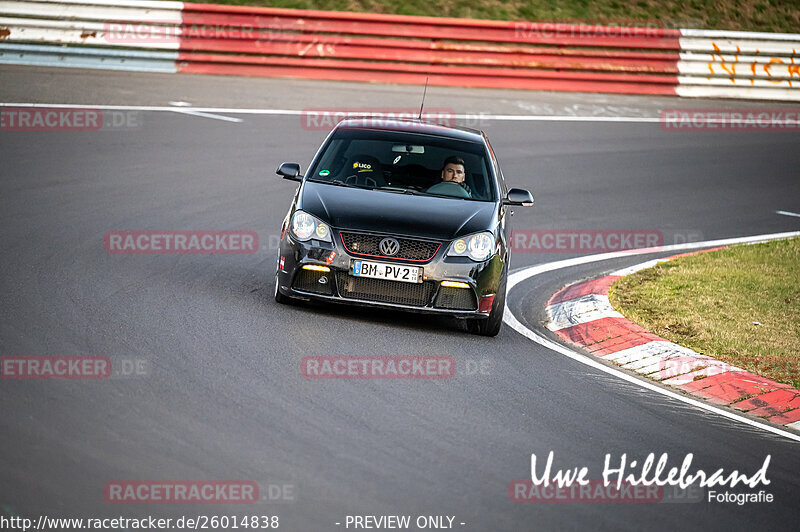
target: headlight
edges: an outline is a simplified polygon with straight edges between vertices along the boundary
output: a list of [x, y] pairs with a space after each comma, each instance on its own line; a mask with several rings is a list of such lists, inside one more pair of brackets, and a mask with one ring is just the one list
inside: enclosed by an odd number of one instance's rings
[[323, 241], [331, 242], [330, 230], [327, 224], [324, 223], [304, 211], [299, 210], [294, 213], [291, 222], [291, 230], [294, 237], [301, 241], [305, 241], [312, 238]]
[[492, 234], [488, 232], [481, 232], [455, 240], [451, 245], [446, 256], [467, 256], [473, 260], [479, 262], [486, 260], [492, 253], [494, 245], [494, 238]]

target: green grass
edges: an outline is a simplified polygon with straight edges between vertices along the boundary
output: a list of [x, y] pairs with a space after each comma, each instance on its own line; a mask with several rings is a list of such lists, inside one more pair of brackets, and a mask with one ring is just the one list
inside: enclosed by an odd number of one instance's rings
[[579, 22], [620, 25], [641, 25], [661, 27], [779, 32], [800, 33], [800, 6], [797, 0], [573, 0], [485, 0], [477, 3], [470, 0], [444, 0], [437, 2], [422, 0], [218, 0], [210, 3], [393, 14], [456, 17], [501, 20]]
[[612, 305], [630, 320], [666, 339], [712, 357], [800, 389], [800, 238], [761, 244], [737, 246], [722, 250], [680, 258], [620, 279], [612, 285], [609, 296]]

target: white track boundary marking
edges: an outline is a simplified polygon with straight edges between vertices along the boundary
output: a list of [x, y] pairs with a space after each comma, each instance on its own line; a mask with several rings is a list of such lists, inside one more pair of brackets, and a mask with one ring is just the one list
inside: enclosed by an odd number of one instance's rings
[[[520, 115], [486, 114], [482, 113], [466, 114], [459, 114], [447, 115], [451, 118], [471, 121], [478, 120], [548, 122], [586, 122], [609, 123], [662, 123], [663, 119], [659, 117], [607, 116], [542, 115]], [[31, 103], [0, 103], [0, 107], [83, 109], [163, 112], [176, 112], [176, 108], [172, 106], [95, 105], [91, 104], [53, 104]], [[214, 107], [191, 107], [193, 111], [197, 113], [220, 114], [237, 114], [287, 116], [301, 116], [310, 111], [305, 110], [289, 109], [232, 108]], [[384, 113], [354, 112], [349, 114], [356, 116], [394, 117], [393, 113]], [[697, 122], [705, 124], [727, 124], [726, 119], [710, 117]], [[760, 125], [759, 119], [743, 119], [740, 124], [747, 125]], [[797, 121], [785, 120], [786, 125], [798, 125]], [[738, 108], [731, 108], [732, 112]]]
[[[609, 366], [586, 355], [574, 351], [539, 334], [528, 328], [517, 319], [506, 305], [503, 321], [517, 332], [529, 339], [549, 349], [578, 362], [651, 391], [732, 420], [773, 433], [800, 443], [800, 436], [772, 425], [759, 422], [722, 409], [670, 390]], [[530, 278], [547, 272], [584, 264], [628, 256], [658, 252], [666, 252], [688, 250], [736, 244], [763, 242], [800, 236], [800, 231], [789, 232], [671, 245], [654, 248], [648, 248], [584, 256], [528, 267], [510, 274], [508, 280], [508, 293], [516, 285]]]
[[[586, 122], [609, 123], [663, 123], [662, 117], [602, 116], [546, 115], [519, 115], [487, 114], [481, 113], [463, 114], [453, 114], [450, 118], [465, 120], [527, 121], [556, 122]], [[0, 107], [83, 109], [139, 111], [162, 112], [176, 112], [176, 108], [172, 106], [97, 105], [91, 104], [74, 104], [12, 103], [0, 103]], [[306, 114], [308, 110], [286, 109], [231, 108], [221, 107], [191, 107], [192, 111], [199, 113], [220, 114], [239, 114], [285, 116], [300, 116]], [[350, 114], [360, 116], [393, 117], [391, 113], [377, 113], [359, 112]], [[724, 119], [708, 118], [700, 122], [709, 124], [725, 123]], [[743, 120], [741, 124], [752, 125], [759, 125], [759, 120]], [[795, 122], [787, 121], [787, 123], [795, 124]]]
[[243, 121], [242, 119], [238, 118], [224, 116], [201, 111], [191, 108], [182, 108], [173, 108], [173, 112], [200, 117], [232, 122], [239, 123]]
[[[479, 119], [494, 120], [527, 121], [597, 122], [642, 123], [658, 123], [662, 120], [658, 117], [610, 117], [559, 115], [501, 115], [476, 113], [474, 114], [454, 114], [451, 118], [469, 120]], [[145, 111], [160, 112], [176, 112], [176, 107], [160, 106], [101, 105], [83, 104], [53, 104], [31, 103], [0, 103], [0, 107], [53, 108], [62, 108], [67, 109], [76, 108], [83, 109]], [[232, 108], [208, 107], [191, 107], [193, 111], [208, 113], [290, 116], [300, 116], [308, 112], [307, 110], [288, 109]], [[360, 116], [371, 114], [375, 116], [386, 116], [380, 113], [357, 112], [352, 114]]]
[[800, 214], [786, 211], [779, 210], [775, 212], [777, 214], [795, 217], [800, 217]]

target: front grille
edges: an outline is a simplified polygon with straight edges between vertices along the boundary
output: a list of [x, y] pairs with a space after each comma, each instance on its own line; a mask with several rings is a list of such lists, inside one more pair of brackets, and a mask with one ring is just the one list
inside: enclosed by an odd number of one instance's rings
[[[301, 269], [296, 275], [292, 286], [296, 290], [321, 294], [326, 295], [332, 295], [333, 291], [332, 287], [333, 277], [329, 272], [324, 272]], [[325, 282], [320, 284], [320, 279], [325, 277]]]
[[470, 289], [447, 287], [442, 286], [436, 299], [435, 307], [456, 310], [477, 310], [477, 302], [475, 296], [474, 291]]
[[432, 241], [394, 237], [400, 244], [398, 252], [392, 256], [382, 254], [379, 248], [379, 244], [386, 236], [361, 233], [343, 233], [341, 235], [342, 242], [346, 250], [353, 255], [384, 257], [393, 259], [408, 260], [420, 262], [426, 262], [432, 259], [442, 244]]
[[429, 281], [421, 283], [409, 283], [368, 278], [355, 277], [343, 272], [337, 272], [336, 277], [340, 295], [346, 298], [421, 307], [427, 305], [431, 300], [436, 284]]

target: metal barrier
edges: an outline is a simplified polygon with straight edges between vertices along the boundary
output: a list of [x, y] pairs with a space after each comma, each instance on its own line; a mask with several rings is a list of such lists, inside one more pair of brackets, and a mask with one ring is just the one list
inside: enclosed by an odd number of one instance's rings
[[188, 73], [291, 77], [337, 80], [422, 84], [428, 77], [430, 85], [694, 96], [716, 96], [800, 101], [800, 63], [795, 67], [795, 56], [800, 47], [799, 35], [721, 32], [656, 28], [530, 23], [231, 6], [145, 0], [0, 0], [0, 63], [49, 65]]

